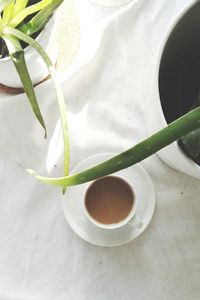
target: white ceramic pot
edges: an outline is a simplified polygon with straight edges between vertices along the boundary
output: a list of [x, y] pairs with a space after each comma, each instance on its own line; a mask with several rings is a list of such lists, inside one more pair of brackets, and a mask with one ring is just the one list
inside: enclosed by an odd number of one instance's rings
[[[164, 115], [161, 103], [159, 84], [160, 84], [160, 80], [161, 68], [163, 68], [162, 70], [171, 72], [177, 60], [182, 59], [190, 53], [191, 49], [198, 48], [200, 53], [200, 24], [199, 20], [200, 12], [200, 2], [196, 1], [192, 1], [181, 13], [174, 21], [169, 28], [163, 40], [160, 48], [156, 66], [155, 78], [153, 88], [154, 89], [153, 94], [152, 101], [149, 108], [150, 114], [148, 121], [148, 134], [150, 135], [168, 125]], [[175, 169], [191, 176], [198, 178], [200, 178], [200, 166], [195, 163], [184, 154], [176, 142], [174, 142], [157, 153], [162, 160]], [[199, 87], [200, 85], [200, 77], [199, 79]]]
[[92, 1], [92, 3], [104, 6], [117, 6], [128, 3], [128, 2], [135, 1], [133, 0], [90, 0], [91, 3]]
[[[28, 46], [25, 50], [25, 57], [27, 65], [33, 84], [35, 84], [39, 82], [48, 76], [48, 71], [43, 61], [36, 51], [32, 47]], [[54, 14], [42, 31], [36, 39], [50, 57], [53, 63], [57, 62], [56, 61], [57, 55], [57, 46], [55, 42], [55, 16]], [[9, 57], [5, 57], [7, 58], [0, 59], [0, 83], [12, 87], [22, 87], [22, 85], [13, 63]]]

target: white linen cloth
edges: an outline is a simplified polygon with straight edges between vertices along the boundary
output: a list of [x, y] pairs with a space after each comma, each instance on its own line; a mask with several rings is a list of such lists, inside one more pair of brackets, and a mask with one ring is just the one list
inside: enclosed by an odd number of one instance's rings
[[[53, 89], [49, 81], [36, 89], [49, 131], [49, 139], [44, 142], [42, 130], [33, 117], [24, 95], [1, 99], [0, 120], [0, 255], [0, 300], [114, 300], [144, 300], [148, 299], [159, 300], [194, 300], [200, 298], [200, 266], [199, 262], [200, 244], [200, 207], [199, 198], [200, 188], [198, 180], [177, 172], [166, 165], [155, 155], [141, 162], [152, 178], [157, 194], [156, 211], [149, 226], [142, 235], [132, 242], [124, 246], [113, 248], [102, 248], [94, 246], [82, 240], [70, 229], [64, 217], [61, 206], [61, 192], [59, 188], [42, 185], [24, 171], [25, 167], [30, 167], [45, 175], [61, 175], [62, 157], [52, 162], [52, 145], [57, 135], [56, 126], [58, 117]], [[146, 137], [145, 121], [147, 117], [146, 104], [151, 100], [151, 85], [154, 72], [156, 57], [159, 45], [167, 28], [174, 18], [190, 1], [186, 0], [142, 0], [119, 7], [109, 8], [94, 5], [85, 0], [75, 0], [76, 8], [80, 18], [81, 34], [80, 49], [73, 63], [66, 73], [63, 85], [69, 112], [69, 122], [71, 141], [71, 169], [83, 159], [94, 154], [104, 152], [121, 152]]]

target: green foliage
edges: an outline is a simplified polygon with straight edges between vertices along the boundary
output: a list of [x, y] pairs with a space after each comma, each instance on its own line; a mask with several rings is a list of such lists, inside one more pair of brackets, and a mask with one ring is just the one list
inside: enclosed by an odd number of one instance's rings
[[36, 32], [42, 29], [48, 21], [52, 14], [63, 1], [64, 0], [54, 0], [44, 8], [37, 13], [30, 21], [25, 24], [22, 24], [19, 28], [20, 31], [27, 34], [27, 35], [31, 35]]
[[45, 137], [47, 136], [46, 127], [41, 113], [39, 107], [36, 97], [33, 85], [25, 62], [24, 52], [21, 47], [21, 50], [17, 51], [13, 53], [10, 53], [11, 58], [20, 77], [22, 83], [24, 87], [25, 92], [31, 105], [32, 109], [35, 114], [35, 115], [44, 129], [45, 131]]
[[[69, 172], [69, 142], [67, 120], [67, 116], [64, 97], [62, 91], [62, 90], [57, 78], [56, 71], [49, 57], [41, 47], [30, 35], [39, 32], [43, 29], [55, 10], [64, 0], [43, 0], [39, 1], [35, 4], [29, 6], [27, 0], [0, 0], [0, 12], [3, 12], [0, 16], [0, 37], [5, 41], [11, 58], [14, 64], [32, 109], [37, 119], [45, 131], [45, 137], [47, 136], [47, 132], [45, 123], [37, 101], [34, 89], [26, 64], [24, 53], [20, 41], [24, 41], [29, 45], [35, 48], [44, 61], [48, 69], [51, 76], [57, 97], [60, 116], [63, 134], [64, 146], [64, 176], [67, 176]], [[26, 22], [26, 17], [34, 14], [30, 20]], [[63, 192], [65, 192], [65, 188], [63, 188]]]
[[28, 0], [16, 0], [14, 6], [14, 10], [16, 16], [20, 11], [22, 11], [27, 6]]
[[40, 1], [36, 4], [26, 7], [17, 13], [14, 17], [10, 19], [9, 26], [12, 27], [16, 28], [26, 17], [39, 11], [43, 9], [53, 1], [51, 0], [43, 0], [41, 1]]
[[4, 9], [5, 7], [9, 5], [9, 4], [13, 2], [13, 0], [1, 0], [0, 3], [0, 14]]
[[[35, 48], [44, 61], [48, 69], [51, 76], [57, 97], [60, 116], [63, 134], [64, 146], [64, 176], [59, 178], [49, 178], [38, 175], [33, 170], [27, 170], [39, 180], [44, 183], [63, 187], [63, 192], [65, 192], [67, 186], [80, 184], [121, 170], [137, 163], [165, 147], [178, 139], [180, 147], [195, 161], [200, 158], [200, 110], [199, 103], [194, 106], [192, 111], [170, 124], [166, 127], [147, 139], [111, 159], [93, 167], [80, 173], [69, 176], [69, 142], [67, 120], [67, 116], [64, 98], [61, 88], [57, 79], [56, 72], [48, 56], [36, 41], [29, 36], [42, 30], [57, 7], [61, 4], [63, 0], [42, 0], [35, 4], [28, 6], [28, 0], [0, 0], [0, 36], [5, 42], [8, 48], [10, 56], [20, 77], [25, 92], [36, 117], [44, 129], [46, 134], [46, 126], [38, 105], [31, 79], [28, 73], [23, 50], [19, 41], [23, 41]], [[30, 20], [26, 21], [27, 16], [32, 16]]]
[[141, 161], [165, 147], [167, 146], [181, 137], [196, 129], [200, 127], [200, 107], [198, 107], [193, 110], [170, 124], [150, 137], [134, 146], [126, 151], [112, 158], [89, 169], [83, 171], [74, 175], [57, 178], [50, 178], [41, 176], [37, 174], [32, 170], [28, 170], [29, 173], [33, 175], [39, 180], [44, 183], [56, 186], [71, 186], [81, 184], [89, 181], [94, 180], [100, 177], [108, 175], [118, 171], [129, 167]]
[[[69, 172], [69, 142], [68, 133], [67, 116], [64, 97], [63, 96], [62, 90], [60, 85], [57, 79], [56, 73], [51, 61], [45, 52], [42, 48], [35, 40], [23, 33], [16, 29], [5, 27], [4, 32], [6, 34], [23, 41], [25, 42], [34, 48], [40, 55], [46, 64], [46, 66], [47, 66], [52, 79], [53, 83], [57, 96], [58, 103], [63, 134], [64, 150], [64, 175], [67, 176]], [[63, 192], [65, 192], [65, 188], [64, 187]]]
[[[41, 113], [39, 107], [31, 81], [26, 64], [23, 53], [23, 49], [19, 47], [20, 43], [17, 44], [12, 37], [12, 35], [5, 34], [5, 27], [14, 28], [19, 27], [19, 30], [21, 30], [28, 34], [32, 34], [38, 32], [43, 28], [55, 9], [61, 4], [63, 0], [42, 0], [35, 4], [27, 6], [29, 0], [0, 0], [0, 12], [3, 12], [2, 16], [0, 16], [0, 36], [5, 42], [8, 48], [9, 54], [12, 59], [20, 78], [26, 94], [35, 115], [45, 131], [45, 137], [46, 135], [46, 127]], [[33, 15], [31, 14], [36, 13], [27, 23], [24, 23], [25, 18], [29, 15]], [[18, 39], [15, 37], [15, 41]]]

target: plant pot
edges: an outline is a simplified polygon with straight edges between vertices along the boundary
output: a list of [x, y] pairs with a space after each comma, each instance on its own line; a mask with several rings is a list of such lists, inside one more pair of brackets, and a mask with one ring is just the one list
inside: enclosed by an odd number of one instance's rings
[[[48, 71], [43, 61], [36, 51], [32, 47], [28, 46], [24, 51], [25, 53], [25, 57], [30, 76], [34, 85], [38, 83], [48, 76]], [[43, 48], [49, 56], [54, 64], [56, 62], [57, 54], [57, 46], [55, 42], [55, 15], [53, 15], [42, 31], [38, 36], [36, 40]], [[10, 87], [18, 88], [22, 86], [19, 76], [12, 61], [9, 56], [4, 58], [0, 59], [0, 64], [1, 74], [4, 74], [0, 78], [0, 84]]]
[[[200, 88], [200, 23], [199, 19], [200, 13], [200, 3], [196, 1], [192, 1], [179, 15], [170, 26], [161, 44], [157, 60], [155, 76], [153, 84], [153, 103], [150, 103], [149, 112], [150, 110], [150, 116], [148, 120], [148, 134], [150, 135], [166, 126], [169, 123], [188, 111], [194, 101], [197, 94]], [[200, 179], [200, 166], [185, 155], [176, 142], [174, 142], [157, 153], [162, 160], [175, 169], [189, 175]]]

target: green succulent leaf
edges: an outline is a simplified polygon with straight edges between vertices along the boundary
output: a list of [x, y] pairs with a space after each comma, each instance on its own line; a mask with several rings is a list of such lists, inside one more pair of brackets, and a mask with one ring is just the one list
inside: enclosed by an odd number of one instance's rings
[[18, 14], [18, 13], [24, 9], [26, 7], [29, 0], [16, 0], [15, 3], [14, 11], [14, 15]]
[[13, 2], [13, 0], [0, 0], [0, 13], [3, 11], [6, 6]]
[[12, 18], [14, 14], [14, 1], [12, 2], [4, 8], [3, 13], [3, 26], [7, 25], [10, 21]]
[[36, 97], [33, 85], [27, 68], [23, 50], [18, 40], [14, 37], [7, 35], [8, 36], [3, 36], [9, 50], [9, 54], [14, 64], [18, 74], [20, 78], [26, 94], [31, 106], [34, 113], [39, 122], [42, 126], [44, 128], [45, 134], [45, 139], [47, 135], [47, 133], [45, 123], [41, 113], [40, 110]]
[[[6, 27], [4, 30], [4, 34], [9, 34], [25, 42], [33, 47], [37, 51], [44, 61], [45, 62], [51, 76], [54, 87], [56, 92], [59, 109], [60, 116], [63, 135], [64, 151], [64, 176], [67, 176], [69, 173], [69, 155], [70, 151], [69, 142], [69, 137], [67, 119], [67, 113], [64, 96], [60, 85], [57, 78], [56, 71], [49, 57], [48, 56], [39, 44], [32, 38], [23, 33], [16, 29]], [[65, 193], [66, 189], [65, 185], [64, 187], [63, 185], [63, 193]]]
[[19, 30], [26, 34], [31, 35], [36, 32], [37, 32], [43, 28], [53, 13], [57, 8], [63, 1], [64, 0], [53, 0], [52, 2], [43, 9], [36, 14], [38, 15], [35, 16], [28, 22], [19, 27]]
[[150, 137], [141, 142], [124, 152], [110, 159], [91, 168], [76, 174], [69, 176], [62, 177], [58, 178], [52, 178], [41, 176], [32, 170], [27, 171], [34, 176], [40, 181], [47, 184], [51, 185], [60, 186], [71, 186], [80, 184], [114, 173], [118, 171], [129, 167], [141, 161], [167, 146], [181, 137], [194, 130], [200, 127], [200, 106], [180, 118], [176, 120]]
[[37, 12], [46, 7], [46, 6], [52, 2], [52, 0], [43, 0], [37, 3], [27, 7], [20, 11], [16, 15], [11, 21], [9, 24], [10, 27], [12, 27], [16, 28], [26, 17]]
[[2, 35], [2, 19], [0, 15], [0, 38]]

